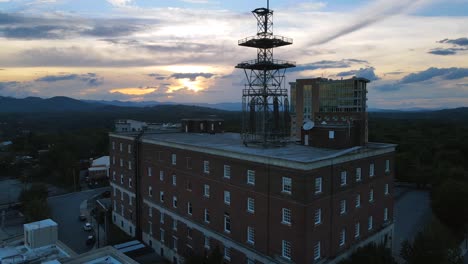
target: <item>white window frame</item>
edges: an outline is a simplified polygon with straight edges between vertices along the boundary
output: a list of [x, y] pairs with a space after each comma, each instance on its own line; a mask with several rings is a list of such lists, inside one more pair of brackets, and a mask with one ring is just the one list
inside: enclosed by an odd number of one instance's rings
[[203, 166], [203, 172], [207, 174], [211, 173], [210, 172], [210, 166], [209, 161], [205, 160], [204, 159]]
[[355, 225], [355, 229], [354, 236], [355, 238], [359, 238], [360, 236], [360, 222], [357, 222]]
[[226, 205], [230, 205], [231, 203], [231, 198], [230, 191], [224, 191], [224, 202]]
[[119, 149], [121, 153], [123, 150], [123, 143], [119, 143]]
[[160, 202], [163, 203], [164, 201], [164, 191], [160, 191], [160, 196], [159, 194]]
[[152, 235], [153, 235], [152, 226], [152, 222], [150, 221], [148, 221], [148, 223], [149, 229], [148, 227], [149, 231], [149, 234]]
[[123, 167], [123, 160], [124, 159], [120, 158], [120, 167]]
[[322, 210], [323, 209], [319, 208], [315, 210], [314, 219], [314, 224], [317, 225], [321, 224], [322, 222]]
[[360, 168], [356, 168], [356, 182], [361, 182], [362, 180], [362, 169]]
[[115, 141], [112, 141], [112, 149], [115, 150]]
[[340, 177], [340, 186], [344, 187], [345, 186], [347, 185], [347, 171], [342, 171]]
[[387, 182], [384, 186], [384, 195], [389, 195], [389, 185]]
[[176, 174], [172, 174], [172, 184], [173, 186], [177, 186], [177, 179]]
[[292, 179], [288, 177], [282, 177], [282, 193], [289, 194], [293, 193], [292, 192]]
[[224, 232], [229, 233], [231, 233], [231, 223], [230, 214], [226, 213], [224, 213]]
[[290, 214], [292, 214], [291, 209], [287, 208], [282, 208], [282, 222], [280, 223], [287, 225], [291, 225], [291, 219], [292, 215]]
[[148, 207], [148, 216], [150, 217], [154, 216], [152, 214], [152, 207]]
[[321, 257], [321, 243], [322, 242], [318, 241], [317, 242], [314, 246], [314, 253], [313, 251], [314, 256], [314, 260], [316, 261], [320, 259]]
[[148, 186], [148, 196], [151, 197], [152, 197], [152, 186]]
[[370, 203], [374, 202], [374, 191], [372, 187], [369, 192], [369, 201]]
[[369, 166], [369, 177], [374, 177], [375, 175], [375, 167], [374, 163], [371, 163]]
[[373, 216], [369, 216], [368, 219], [368, 230], [372, 230], [373, 228]]
[[160, 212], [160, 223], [163, 224], [164, 224], [165, 221], [164, 216], [164, 212]]
[[253, 170], [247, 170], [247, 184], [251, 185], [255, 185], [255, 171]]
[[132, 170], [132, 162], [130, 161], [128, 161], [128, 169], [131, 170]]
[[176, 165], [177, 159], [177, 157], [175, 153], [174, 152], [171, 156], [171, 163], [172, 165]]
[[282, 241], [282, 257], [286, 259], [291, 260], [291, 243], [289, 241], [283, 240]]
[[210, 223], [210, 215], [209, 210], [205, 208], [204, 211], [204, 222], [206, 223]]
[[247, 229], [247, 243], [251, 244], [252, 245], [256, 244], [255, 243], [255, 231], [254, 227], [248, 226]]
[[131, 149], [132, 145], [130, 144], [128, 144], [128, 153], [131, 154]]
[[227, 179], [230, 179], [231, 177], [231, 166], [229, 165], [224, 165], [223, 177]]
[[316, 177], [315, 180], [315, 186], [314, 191], [315, 189], [315, 194], [321, 194], [323, 190], [322, 185], [323, 181], [322, 177]]
[[113, 171], [113, 175], [112, 178], [115, 182], [116, 179], [115, 174], [116, 176], [116, 171]]
[[232, 260], [231, 259], [231, 248], [226, 246], [224, 246], [224, 254], [223, 258], [228, 261]]
[[172, 229], [175, 231], [177, 231], [178, 227], [178, 223], [177, 219], [173, 219], [172, 225]]
[[252, 213], [252, 215], [255, 211], [255, 199], [250, 197], [248, 197], [247, 200], [247, 212]]
[[191, 202], [187, 202], [187, 214], [191, 216], [193, 213], [193, 208]]
[[147, 169], [147, 173], [150, 178], [152, 175], [152, 167], [148, 167]]
[[173, 236], [173, 242], [172, 240], [173, 244], [173, 250], [176, 252], [178, 252], [178, 238], [175, 236]]
[[345, 228], [343, 228], [340, 233], [339, 245], [340, 247], [345, 245], [346, 241], [346, 232]]
[[164, 174], [165, 174], [163, 170], [160, 170], [159, 177], [160, 181], [164, 181]]
[[172, 204], [173, 208], [177, 208], [177, 196], [173, 196]]
[[130, 177], [128, 182], [129, 188], [132, 188], [132, 180]]
[[346, 214], [347, 211], [345, 210], [347, 209], [346, 206], [346, 200], [341, 200], [340, 203], [340, 215], [342, 215]]
[[204, 197], [209, 198], [210, 196], [210, 185], [206, 184], [204, 184]]
[[361, 206], [361, 195], [359, 194], [356, 195], [355, 204], [355, 208], [360, 208]]
[[205, 235], [204, 238], [204, 248], [209, 249], [210, 249], [210, 237], [209, 237]]
[[388, 220], [388, 208], [384, 208], [384, 222], [387, 222]]
[[390, 160], [387, 159], [385, 162], [385, 171], [386, 173], [390, 172]]
[[160, 240], [163, 244], [165, 240], [165, 230], [161, 228], [160, 229]]

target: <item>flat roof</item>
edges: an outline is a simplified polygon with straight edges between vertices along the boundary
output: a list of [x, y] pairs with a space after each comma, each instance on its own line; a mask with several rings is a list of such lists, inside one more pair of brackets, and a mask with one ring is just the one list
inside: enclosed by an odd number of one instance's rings
[[57, 226], [57, 223], [50, 219], [46, 219], [40, 221], [24, 224], [24, 228], [27, 229], [36, 229], [46, 227]]
[[[204, 153], [269, 164], [300, 169], [311, 169], [328, 165], [329, 164], [318, 164], [333, 160], [334, 163], [387, 153], [394, 151], [396, 145], [383, 143], [369, 143], [365, 146], [360, 146], [344, 149], [333, 149], [305, 146], [292, 142], [281, 147], [277, 147], [265, 148], [253, 145], [245, 146], [242, 142], [240, 134], [236, 133], [220, 133], [216, 134], [198, 133], [148, 133], [143, 135], [142, 142], [183, 149]], [[123, 135], [113, 133], [112, 136], [132, 139], [128, 134]]]

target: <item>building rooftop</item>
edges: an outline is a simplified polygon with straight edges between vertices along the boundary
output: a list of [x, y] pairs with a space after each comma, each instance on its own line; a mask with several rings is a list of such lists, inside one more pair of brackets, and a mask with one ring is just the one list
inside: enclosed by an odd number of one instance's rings
[[[285, 146], [274, 148], [265, 148], [254, 146], [246, 146], [242, 144], [240, 134], [234, 133], [204, 134], [192, 133], [149, 133], [143, 135], [142, 140], [147, 143], [160, 145], [227, 157], [264, 163], [286, 167], [301, 169], [311, 169], [327, 165], [322, 162], [330, 162], [331, 160], [335, 163], [343, 161], [381, 154], [393, 151], [396, 145], [381, 143], [370, 143], [364, 147], [354, 147], [346, 149], [338, 149], [319, 148], [290, 143]], [[114, 136], [128, 138], [129, 135], [114, 134]]]
[[53, 226], [57, 226], [57, 223], [50, 219], [46, 219], [44, 220], [43, 220], [35, 222], [24, 224], [24, 228], [29, 230], [30, 229], [35, 229], [47, 227]]

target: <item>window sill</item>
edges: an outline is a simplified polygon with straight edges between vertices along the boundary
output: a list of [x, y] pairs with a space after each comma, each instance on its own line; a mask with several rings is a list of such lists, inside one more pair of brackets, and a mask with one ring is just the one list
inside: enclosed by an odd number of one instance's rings
[[281, 191], [281, 194], [291, 196], [292, 194], [292, 192], [288, 191]]
[[281, 221], [283, 222], [280, 223], [287, 226], [291, 226], [291, 223]]

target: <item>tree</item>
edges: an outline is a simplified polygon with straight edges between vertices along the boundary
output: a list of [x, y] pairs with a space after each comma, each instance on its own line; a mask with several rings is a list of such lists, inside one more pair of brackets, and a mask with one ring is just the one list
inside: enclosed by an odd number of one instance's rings
[[23, 212], [25, 215], [26, 221], [31, 222], [45, 219], [50, 217], [50, 209], [47, 203], [48, 191], [47, 186], [43, 184], [34, 184], [28, 189], [26, 189], [21, 192], [19, 199], [23, 206]]
[[346, 259], [339, 262], [339, 264], [397, 264], [391, 253], [391, 250], [387, 248], [382, 244], [378, 245], [372, 243], [367, 245], [356, 250], [351, 256]]
[[400, 254], [407, 264], [462, 264], [463, 260], [460, 255], [460, 252], [457, 241], [452, 235], [450, 230], [437, 220], [434, 220], [431, 224], [422, 231], [418, 233], [412, 243], [406, 240], [403, 244]]
[[465, 181], [450, 179], [446, 179], [440, 186], [436, 187], [432, 194], [432, 208], [434, 212], [441, 221], [453, 231], [463, 233], [464, 230], [468, 221], [468, 183]]
[[214, 250], [212, 250], [208, 256], [193, 255], [187, 258], [185, 262], [185, 263], [190, 264], [222, 264], [223, 262], [223, 257], [218, 245]]

